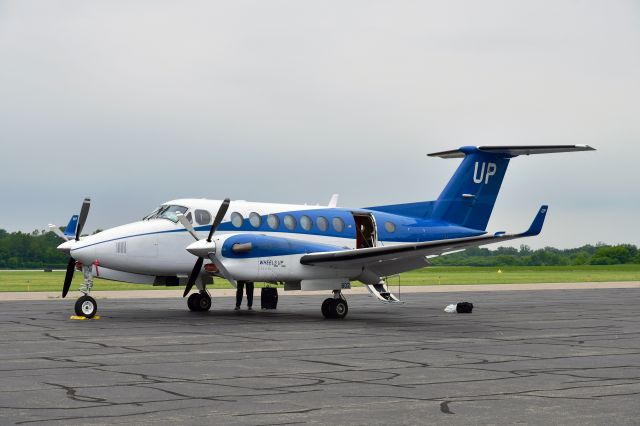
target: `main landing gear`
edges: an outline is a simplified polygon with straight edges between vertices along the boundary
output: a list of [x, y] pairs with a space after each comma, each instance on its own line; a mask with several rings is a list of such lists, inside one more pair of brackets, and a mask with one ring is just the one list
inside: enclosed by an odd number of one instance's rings
[[187, 304], [189, 309], [194, 312], [202, 312], [210, 310], [212, 303], [210, 295], [204, 290], [197, 293], [192, 293], [187, 300]]
[[348, 305], [346, 300], [342, 294], [340, 290], [333, 290], [334, 295], [333, 298], [328, 298], [324, 300], [321, 307], [321, 311], [324, 317], [328, 319], [342, 319], [347, 316], [348, 310]]
[[77, 299], [74, 309], [77, 316], [82, 316], [88, 318], [93, 318], [97, 312], [97, 301], [89, 295], [93, 285], [92, 265], [83, 265], [82, 270], [84, 277], [83, 285], [79, 289], [84, 295]]

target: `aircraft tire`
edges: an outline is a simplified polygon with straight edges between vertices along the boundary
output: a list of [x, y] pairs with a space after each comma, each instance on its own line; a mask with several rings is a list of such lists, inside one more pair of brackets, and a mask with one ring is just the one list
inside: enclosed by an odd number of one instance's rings
[[328, 298], [323, 301], [323, 302], [321, 306], [321, 311], [323, 315], [325, 318], [330, 319], [334, 318], [332, 314], [333, 310], [334, 300], [333, 298]]
[[74, 309], [77, 316], [83, 316], [87, 318], [92, 318], [96, 315], [97, 311], [97, 304], [95, 300], [91, 296], [85, 295], [77, 299]]
[[348, 311], [348, 305], [345, 299], [336, 299], [335, 300], [332, 307], [332, 314], [333, 318], [339, 319], [343, 319], [347, 315]]
[[199, 298], [197, 302], [197, 305], [198, 311], [209, 311], [212, 305], [212, 301], [210, 296], [209, 295], [205, 293], [201, 293]]
[[190, 311], [197, 312], [201, 310], [199, 309], [201, 296], [199, 293], [192, 293], [187, 300], [187, 304]]

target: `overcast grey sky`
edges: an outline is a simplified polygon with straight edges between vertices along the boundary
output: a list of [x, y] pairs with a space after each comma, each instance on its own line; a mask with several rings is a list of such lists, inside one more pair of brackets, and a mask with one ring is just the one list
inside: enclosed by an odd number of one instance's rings
[[517, 158], [511, 164], [488, 229], [514, 231], [525, 229], [541, 203], [551, 204], [546, 226], [541, 237], [524, 241], [534, 247], [549, 245], [568, 247], [597, 242], [640, 244], [640, 201], [638, 156], [640, 151], [640, 5], [637, 1], [300, 1], [18, 1], [0, 1], [0, 229], [30, 231], [52, 222], [64, 225], [86, 195], [94, 200], [86, 229], [105, 228], [138, 219], [163, 201], [183, 197], [232, 198], [275, 202], [326, 203], [334, 192], [340, 193], [340, 205], [351, 207], [435, 199], [459, 162], [425, 157], [430, 152], [479, 144], [590, 144], [597, 152]]

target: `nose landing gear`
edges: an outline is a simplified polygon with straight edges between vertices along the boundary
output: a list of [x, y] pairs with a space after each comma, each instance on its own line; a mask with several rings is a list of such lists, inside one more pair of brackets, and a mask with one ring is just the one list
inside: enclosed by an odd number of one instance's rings
[[82, 270], [84, 278], [83, 284], [79, 289], [83, 294], [76, 302], [74, 308], [76, 315], [81, 317], [92, 318], [97, 314], [97, 301], [89, 295], [93, 286], [93, 282], [92, 265], [82, 265]]
[[324, 317], [328, 319], [342, 319], [347, 316], [348, 310], [348, 305], [346, 300], [342, 294], [340, 290], [334, 290], [334, 297], [325, 299], [321, 307], [321, 311]]

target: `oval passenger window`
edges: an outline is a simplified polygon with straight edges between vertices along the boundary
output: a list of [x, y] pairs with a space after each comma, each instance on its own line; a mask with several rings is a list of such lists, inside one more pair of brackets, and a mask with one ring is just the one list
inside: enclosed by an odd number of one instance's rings
[[294, 230], [296, 226], [296, 219], [291, 215], [288, 214], [284, 216], [284, 221], [285, 227], [289, 230]]
[[250, 223], [254, 228], [258, 228], [261, 226], [262, 220], [261, 216], [257, 213], [255, 212], [251, 212], [249, 218]]
[[332, 224], [335, 231], [338, 232], [343, 232], [345, 224], [343, 220], [342, 219], [338, 217], [334, 217], [332, 220]]
[[327, 231], [328, 227], [328, 220], [326, 217], [320, 216], [316, 218], [316, 224], [319, 230], [324, 232]]
[[300, 219], [300, 224], [302, 228], [306, 231], [309, 231], [312, 227], [312, 221], [310, 217], [306, 215], [302, 215]]
[[231, 221], [234, 227], [238, 228], [242, 227], [244, 220], [243, 216], [239, 213], [237, 212], [233, 212], [231, 215]]
[[280, 224], [280, 221], [278, 217], [274, 214], [270, 214], [267, 218], [267, 222], [269, 227], [274, 230], [278, 228]]

